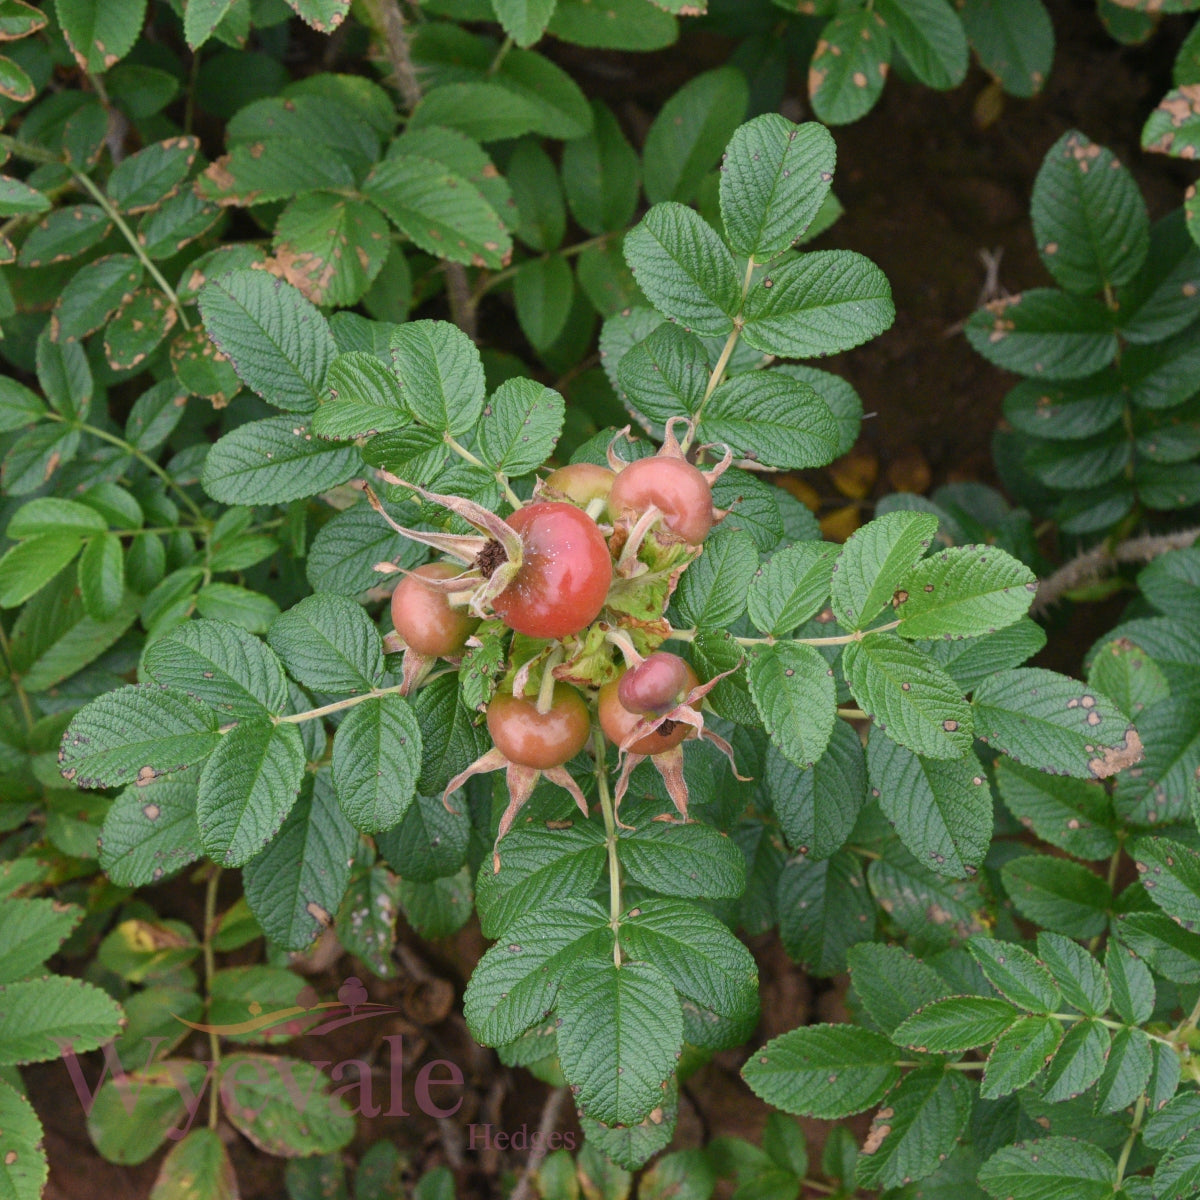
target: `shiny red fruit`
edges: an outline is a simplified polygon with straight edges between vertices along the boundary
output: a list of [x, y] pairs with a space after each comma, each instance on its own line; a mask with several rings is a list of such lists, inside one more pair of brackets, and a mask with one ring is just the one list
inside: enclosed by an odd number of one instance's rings
[[629, 669], [620, 677], [618, 694], [621, 703], [629, 712], [660, 715], [677, 706], [698, 683], [698, 677], [687, 662], [677, 655], [657, 650], [635, 667]]
[[614, 520], [624, 516], [639, 516], [653, 505], [663, 512], [663, 525], [689, 544], [698, 545], [704, 541], [713, 524], [712, 494], [707, 478], [698, 468], [682, 459], [662, 456], [655, 456], [634, 461], [620, 471], [612, 486], [607, 507]]
[[590, 717], [587, 705], [580, 693], [565, 684], [555, 684], [551, 707], [547, 713], [538, 713], [536, 699], [524, 699], [502, 693], [493, 697], [487, 708], [487, 725], [494, 744], [511, 763], [542, 770], [562, 765], [583, 749], [590, 735]]
[[536, 638], [559, 638], [578, 632], [592, 623], [603, 608], [612, 579], [612, 562], [607, 544], [596, 523], [581, 509], [564, 502], [535, 502], [517, 510], [506, 521], [521, 537], [523, 553], [522, 565], [514, 581], [491, 602], [496, 614], [509, 628]]
[[391, 595], [391, 615], [394, 628], [407, 645], [420, 654], [433, 657], [457, 655], [464, 649], [467, 640], [481, 622], [464, 608], [451, 606], [446, 594], [424, 584], [421, 579], [443, 580], [461, 574], [462, 567], [448, 563], [436, 562], [422, 565], [403, 578]]
[[[644, 718], [643, 714], [631, 712], [622, 705], [619, 698], [620, 679], [603, 686], [600, 690], [598, 700], [598, 712], [601, 728], [608, 740], [619, 747]], [[626, 747], [627, 752], [640, 755], [654, 755], [673, 748], [697, 732], [693, 727], [686, 723], [667, 720], [662, 726]]]

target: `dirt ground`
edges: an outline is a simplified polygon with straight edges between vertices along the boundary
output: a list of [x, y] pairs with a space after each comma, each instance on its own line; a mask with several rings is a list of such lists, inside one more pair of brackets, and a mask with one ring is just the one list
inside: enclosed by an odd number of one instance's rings
[[[986, 276], [979, 252], [1002, 253], [998, 281], [1013, 291], [1050, 282], [1035, 253], [1028, 218], [1028, 197], [1041, 157], [1062, 132], [1073, 127], [1114, 149], [1138, 177], [1155, 218], [1177, 205], [1193, 171], [1186, 165], [1140, 152], [1139, 135], [1145, 116], [1170, 85], [1170, 63], [1189, 22], [1168, 17], [1155, 40], [1143, 48], [1120, 47], [1100, 27], [1092, 0], [1051, 0], [1058, 46], [1045, 93], [1031, 102], [1006, 98], [1000, 118], [982, 129], [973, 108], [988, 79], [974, 68], [964, 86], [946, 95], [892, 79], [877, 109], [857, 124], [835, 130], [839, 161], [835, 187], [847, 213], [816, 245], [854, 249], [871, 257], [892, 281], [898, 316], [892, 329], [873, 343], [823, 364], [852, 380], [872, 417], [864, 426], [863, 442], [880, 460], [880, 494], [888, 465], [917, 451], [929, 465], [933, 486], [955, 478], [994, 480], [988, 444], [1011, 380], [974, 354], [961, 336], [946, 336], [976, 305]], [[400, 979], [381, 983], [359, 967], [373, 1000], [397, 1006], [400, 1015], [339, 1031], [340, 1042], [292, 1042], [289, 1052], [320, 1059], [372, 1056], [388, 1034], [403, 1033], [407, 1063], [447, 1057], [467, 1073], [466, 1103], [453, 1120], [438, 1122], [419, 1116], [363, 1122], [349, 1158], [383, 1135], [394, 1138], [419, 1170], [446, 1162], [456, 1169], [460, 1196], [497, 1196], [501, 1169], [519, 1166], [521, 1158], [468, 1150], [466, 1126], [471, 1121], [536, 1128], [547, 1090], [523, 1073], [502, 1069], [491, 1052], [475, 1047], [458, 1012], [462, 988], [485, 944], [474, 921], [451, 942], [432, 945], [409, 941]], [[103, 1162], [91, 1147], [64, 1065], [52, 1062], [25, 1072], [34, 1102], [47, 1128], [51, 1200], [146, 1200], [163, 1152], [137, 1168]], [[757, 1138], [767, 1112], [737, 1078], [744, 1051], [721, 1054], [683, 1088], [676, 1148], [726, 1133]], [[622, 115], [632, 126], [653, 116], [653, 105], [697, 69], [668, 53], [634, 60], [588, 52], [593, 66], [571, 57], [568, 65], [584, 87], [627, 107]], [[754, 942], [762, 978], [763, 1019], [754, 1043], [810, 1020], [840, 1019], [838, 988], [808, 979], [786, 959], [776, 939]], [[244, 1198], [283, 1197], [282, 1165], [227, 1131]], [[165, 912], [199, 921], [196, 894], [174, 885], [147, 897]], [[354, 965], [345, 959], [312, 981], [323, 996], [331, 996]], [[99, 1057], [91, 1055], [86, 1066], [89, 1081], [99, 1072]], [[236, 873], [230, 871], [228, 899], [236, 898]], [[823, 1135], [819, 1122], [810, 1124], [815, 1145]]]

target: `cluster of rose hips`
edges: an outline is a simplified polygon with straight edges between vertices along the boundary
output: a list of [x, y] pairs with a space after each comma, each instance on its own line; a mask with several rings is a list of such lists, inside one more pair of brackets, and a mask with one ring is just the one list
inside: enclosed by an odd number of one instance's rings
[[[394, 528], [456, 560], [431, 562], [406, 573], [391, 595], [391, 614], [397, 640], [404, 646], [404, 685], [416, 687], [439, 658], [458, 664], [484, 619], [496, 619], [516, 633], [540, 640], [541, 650], [524, 663], [511, 666], [485, 712], [493, 748], [448, 783], [444, 800], [474, 774], [505, 769], [510, 800], [499, 827], [498, 844], [542, 775], [569, 791], [586, 817], [587, 801], [564, 765], [585, 748], [592, 734], [591, 708], [580, 687], [594, 693], [599, 728], [620, 751], [622, 766], [614, 797], [619, 806], [634, 766], [649, 756], [661, 773], [681, 818], [688, 814], [681, 743], [692, 737], [706, 736], [733, 759], [727, 743], [705, 728], [698, 704], [721, 676], [702, 686], [689, 663], [656, 647], [671, 634], [663, 613], [680, 573], [697, 555], [714, 522], [725, 515], [713, 507], [712, 484], [730, 462], [730, 454], [708, 472], [692, 464], [670, 428], [659, 454], [625, 463], [610, 447], [609, 466], [574, 464], [556, 469], [537, 484], [534, 499], [503, 520], [469, 500], [429, 492], [385, 474], [385, 478], [451, 510], [479, 532], [474, 536], [418, 531], [395, 525], [368, 488], [372, 503]], [[532, 671], [541, 668], [540, 684], [529, 687]]]

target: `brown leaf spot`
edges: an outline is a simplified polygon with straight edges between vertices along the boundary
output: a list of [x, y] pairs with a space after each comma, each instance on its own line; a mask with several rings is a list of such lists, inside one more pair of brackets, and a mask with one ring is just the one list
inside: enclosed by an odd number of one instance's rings
[[1099, 755], [1089, 760], [1088, 767], [1093, 777], [1099, 779], [1106, 778], [1140, 761], [1144, 753], [1142, 742], [1136, 729], [1131, 724], [1126, 731], [1124, 740], [1115, 746], [1103, 747]]

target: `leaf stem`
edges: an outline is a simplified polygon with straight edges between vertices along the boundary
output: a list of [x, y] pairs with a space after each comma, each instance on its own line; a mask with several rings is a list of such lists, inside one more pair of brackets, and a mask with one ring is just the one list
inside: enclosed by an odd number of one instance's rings
[[617, 849], [618, 839], [615, 812], [609, 787], [606, 763], [606, 747], [603, 733], [597, 728], [594, 733], [593, 743], [596, 760], [596, 775], [599, 795], [606, 833], [610, 902], [610, 918], [609, 923], [614, 935], [614, 965], [619, 968], [622, 962], [619, 940], [620, 917], [622, 910], [621, 870]]
[[[218, 884], [222, 873], [221, 868], [214, 866], [209, 876], [206, 890], [203, 941], [203, 952], [205, 975], [206, 999], [211, 1003], [215, 973], [215, 954], [212, 940], [215, 926]], [[211, 1070], [208, 1122], [209, 1128], [215, 1130], [219, 1120], [219, 1091], [217, 1076], [220, 1059], [219, 1038], [215, 1030], [209, 1029], [209, 1042], [212, 1065]]]
[[494, 76], [497, 72], [514, 44], [513, 40], [511, 36], [507, 36], [494, 57], [486, 72], [487, 76]]
[[73, 176], [93, 198], [114, 223], [138, 258], [177, 312], [184, 330], [190, 331], [192, 327], [184, 311], [184, 307], [178, 296], [156, 265], [147, 254], [144, 248], [117, 209], [103, 192], [86, 174], [73, 170]]
[[[515, 276], [522, 266], [534, 259], [530, 258], [486, 276], [477, 286], [471, 297], [471, 303], [474, 307], [486, 293]], [[536, 257], [547, 259], [554, 253], [563, 258], [576, 256], [595, 246], [602, 246], [615, 237], [622, 237], [622, 233], [607, 232], [578, 242], [564, 248], [546, 252]]]
[[1141, 1129], [1146, 1110], [1146, 1096], [1144, 1092], [1137, 1099], [1129, 1133], [1122, 1147], [1117, 1163], [1114, 1191], [1118, 1191], [1121, 1187], [1132, 1150]]
[[27, 729], [31, 731], [35, 723], [28, 697], [21, 683], [20, 678], [13, 667], [10, 643], [2, 622], [0, 622], [0, 650], [3, 654], [7, 672], [21, 707]]
[[464, 447], [447, 432], [444, 436], [444, 441], [449, 448], [466, 462], [483, 470], [492, 473], [503, 490], [507, 500], [515, 508], [521, 508], [523, 503], [513, 490], [506, 475], [501, 471], [490, 472], [490, 468], [480, 459]]
[[[191, 497], [171, 476], [163, 467], [130, 442], [99, 427], [86, 423], [69, 422], [81, 431], [121, 448], [161, 478], [166, 486], [178, 495], [192, 514], [204, 528], [209, 528], [211, 524], [200, 508]], [[68, 423], [65, 416], [49, 409], [44, 415], [46, 419]]]
[[302, 712], [283, 716], [273, 715], [271, 719], [274, 724], [292, 723], [297, 724], [322, 717], [352, 707], [369, 699], [391, 694], [400, 694], [407, 685], [401, 684], [386, 688], [373, 688], [369, 691]]

